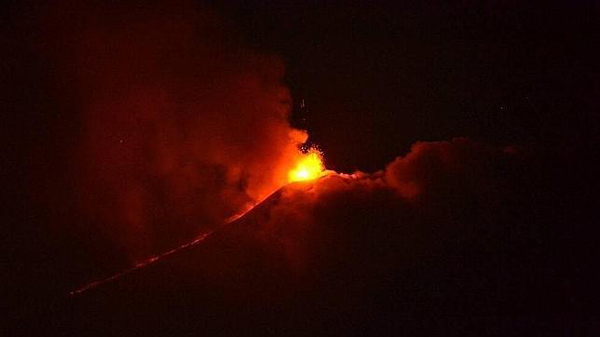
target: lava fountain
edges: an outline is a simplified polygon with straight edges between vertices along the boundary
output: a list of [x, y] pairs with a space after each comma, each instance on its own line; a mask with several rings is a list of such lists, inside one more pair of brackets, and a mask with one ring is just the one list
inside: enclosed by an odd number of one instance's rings
[[292, 182], [312, 180], [320, 177], [325, 174], [325, 170], [323, 162], [323, 156], [321, 152], [315, 148], [311, 148], [304, 156], [302, 156], [297, 165], [294, 169], [290, 170], [288, 174], [288, 182], [292, 183]]

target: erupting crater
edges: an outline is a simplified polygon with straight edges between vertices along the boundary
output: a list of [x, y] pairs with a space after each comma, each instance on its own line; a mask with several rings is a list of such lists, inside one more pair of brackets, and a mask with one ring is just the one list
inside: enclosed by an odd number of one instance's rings
[[299, 161], [296, 167], [289, 172], [288, 177], [288, 182], [306, 181], [316, 179], [324, 175], [326, 171], [323, 162], [323, 156], [321, 152], [317, 149], [311, 148]]

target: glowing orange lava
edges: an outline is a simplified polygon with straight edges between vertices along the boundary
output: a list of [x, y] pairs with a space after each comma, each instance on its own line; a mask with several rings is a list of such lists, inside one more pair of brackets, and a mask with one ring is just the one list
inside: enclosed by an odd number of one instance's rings
[[319, 151], [315, 149], [311, 149], [307, 154], [303, 155], [295, 168], [291, 170], [288, 174], [288, 182], [305, 181], [315, 179], [321, 177], [325, 173], [322, 159], [322, 155]]

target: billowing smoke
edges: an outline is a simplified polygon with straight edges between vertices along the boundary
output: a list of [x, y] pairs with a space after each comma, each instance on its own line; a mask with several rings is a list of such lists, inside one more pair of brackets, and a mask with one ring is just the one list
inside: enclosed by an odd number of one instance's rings
[[368, 260], [380, 260], [372, 255], [382, 251], [390, 253], [388, 263], [397, 264], [401, 261], [415, 261], [415, 257], [427, 251], [434, 252], [443, 244], [440, 240], [447, 240], [446, 245], [457, 237], [464, 241], [478, 233], [484, 237], [487, 231], [496, 230], [503, 217], [512, 215], [508, 209], [515, 203], [506, 193], [514, 193], [525, 186], [518, 186], [518, 178], [510, 174], [514, 169], [521, 169], [525, 161], [523, 154], [510, 150], [488, 146], [465, 138], [457, 138], [449, 141], [415, 143], [408, 154], [396, 158], [383, 170], [375, 173], [331, 174], [312, 182], [293, 184], [282, 189], [276, 199], [265, 204], [259, 219], [249, 219], [261, 228], [258, 232], [274, 241], [266, 245], [280, 248], [292, 270], [302, 273], [323, 263], [354, 263], [353, 259]]
[[[190, 3], [164, 6], [90, 5], [64, 5], [47, 9], [43, 18], [40, 47], [56, 72], [52, 74], [58, 94], [54, 98], [65, 110], [63, 120], [78, 121], [69, 139], [68, 180], [73, 181], [80, 226], [90, 225], [135, 260], [186, 241], [198, 234], [213, 228], [267, 196], [286, 182], [288, 172], [299, 155], [298, 146], [308, 138], [305, 132], [291, 128], [288, 122], [291, 100], [288, 90], [281, 83], [284, 70], [283, 62], [274, 56], [262, 55], [241, 47], [234, 35], [218, 16], [206, 8], [196, 8]], [[67, 189], [63, 183], [57, 189]]]

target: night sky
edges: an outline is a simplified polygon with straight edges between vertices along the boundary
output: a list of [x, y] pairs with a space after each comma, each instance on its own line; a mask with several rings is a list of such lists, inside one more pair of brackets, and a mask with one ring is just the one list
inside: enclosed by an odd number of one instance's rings
[[[0, 80], [3, 213], [1, 256], [2, 289], [0, 334], [52, 332], [61, 335], [241, 335], [427, 335], [455, 331], [461, 335], [597, 335], [599, 324], [597, 260], [598, 194], [597, 163], [600, 128], [600, 3], [593, 1], [464, 1], [458, 2], [402, 1], [225, 1], [213, 2], [187, 1], [118, 2], [12, 1], [0, 7]], [[320, 148], [329, 174], [312, 182], [288, 184], [288, 173], [302, 157], [299, 146]], [[136, 270], [128, 269], [209, 233], [207, 239]], [[125, 275], [72, 296], [71, 292], [125, 270]]]
[[[294, 123], [310, 130], [311, 139], [322, 146], [332, 167], [341, 170], [376, 170], [409, 147], [414, 141], [447, 139], [456, 136], [467, 136], [502, 144], [579, 145], [597, 141], [598, 77], [599, 40], [598, 5], [585, 1], [532, 3], [526, 4], [515, 1], [472, 1], [450, 4], [443, 2], [408, 2], [386, 1], [369, 4], [342, 5], [326, 2], [234, 2], [225, 7], [241, 31], [245, 42], [260, 49], [274, 52], [282, 56], [288, 66], [286, 80], [295, 98]], [[298, 103], [305, 99], [306, 109], [301, 110]]]

